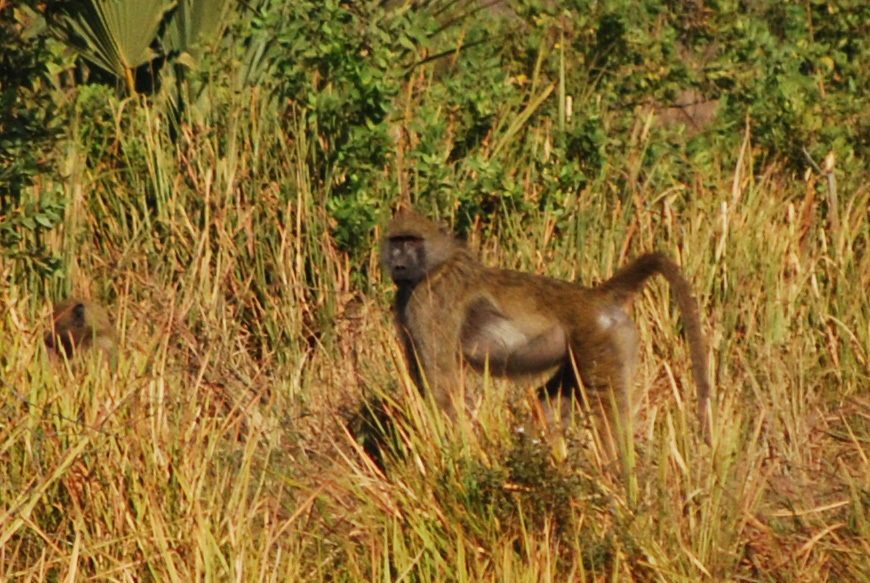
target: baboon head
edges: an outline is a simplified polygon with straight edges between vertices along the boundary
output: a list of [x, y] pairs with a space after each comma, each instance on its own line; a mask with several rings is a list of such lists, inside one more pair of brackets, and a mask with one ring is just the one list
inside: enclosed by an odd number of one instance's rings
[[115, 348], [115, 333], [110, 319], [106, 311], [99, 305], [86, 300], [68, 300], [55, 305], [51, 326], [44, 338], [47, 347], [59, 354], [63, 353], [67, 358], [71, 358], [76, 352], [82, 352], [94, 347], [110, 356]]
[[427, 219], [408, 207], [401, 207], [393, 217], [387, 227], [381, 251], [381, 262], [389, 272], [392, 280], [399, 286], [409, 285], [413, 286], [446, 261], [457, 244], [453, 236], [443, 230], [435, 223]]

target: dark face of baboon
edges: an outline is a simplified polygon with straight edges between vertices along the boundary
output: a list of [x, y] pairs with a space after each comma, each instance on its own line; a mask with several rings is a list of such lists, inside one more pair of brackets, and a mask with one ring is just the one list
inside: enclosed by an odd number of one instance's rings
[[86, 300], [67, 300], [56, 305], [53, 314], [51, 327], [45, 335], [46, 346], [59, 354], [63, 352], [69, 359], [77, 352], [82, 352], [94, 348], [102, 351], [106, 356], [111, 356], [115, 349], [115, 333], [110, 319], [107, 313], [101, 306]]
[[398, 285], [412, 285], [417, 283], [425, 277], [427, 263], [426, 259], [425, 246], [420, 238], [410, 237], [394, 237], [389, 239], [385, 262], [389, 271], [391, 279]]
[[381, 251], [381, 261], [388, 271], [392, 280], [399, 286], [413, 286], [446, 261], [456, 244], [452, 236], [443, 231], [436, 225], [408, 208], [403, 208], [397, 212], [387, 227]]

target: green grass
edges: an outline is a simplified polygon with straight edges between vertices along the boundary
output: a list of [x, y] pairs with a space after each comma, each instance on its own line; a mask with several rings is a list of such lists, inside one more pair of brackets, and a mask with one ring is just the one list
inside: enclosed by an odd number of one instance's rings
[[[135, 99], [118, 104], [116, 128], [105, 128], [116, 154], [86, 159], [85, 119], [71, 120], [71, 139], [60, 146], [66, 180], [37, 179], [33, 192], [60, 188], [68, 201], [65, 222], [46, 243], [63, 257], [69, 277], [32, 291], [14, 263], [0, 264], [0, 372], [3, 380], [0, 431], [0, 581], [148, 580], [504, 582], [511, 581], [860, 581], [870, 579], [870, 330], [869, 175], [839, 173], [836, 186], [813, 172], [801, 177], [774, 161], [758, 170], [749, 135], [742, 150], [648, 157], [664, 132], [638, 112], [636, 134], [582, 189], [563, 188], [557, 204], [540, 204], [549, 144], [553, 122], [544, 116], [529, 116], [543, 90], [537, 86], [520, 106], [498, 110], [499, 139], [485, 140], [475, 155], [508, 171], [517, 192], [468, 229], [469, 240], [485, 262], [594, 284], [641, 251], [661, 249], [682, 264], [702, 307], [716, 389], [713, 445], [704, 445], [693, 412], [695, 389], [677, 312], [664, 283], [654, 282], [635, 304], [642, 354], [635, 388], [641, 404], [636, 421], [636, 504], [600, 456], [582, 425], [559, 437], [538, 435], [526, 385], [486, 382], [479, 410], [451, 424], [411, 387], [392, 328], [389, 304], [393, 292], [377, 267], [377, 232], [359, 249], [337, 247], [326, 206], [332, 185], [311, 174], [316, 134], [303, 116], [282, 119], [253, 92], [233, 96], [221, 115], [190, 112], [177, 144], [167, 138], [163, 119]], [[122, 343], [116, 371], [93, 360], [66, 364], [50, 361], [41, 342], [50, 308], [41, 300], [46, 293], [58, 297], [72, 293], [101, 300], [114, 312]], [[404, 179], [415, 202], [460, 223], [457, 202], [429, 196], [417, 157], [392, 157], [376, 192], [391, 194]], [[346, 428], [372, 399], [382, 400], [381, 420], [390, 427], [383, 471]], [[449, 188], [468, 193], [482, 177], [468, 166], [446, 165]], [[448, 152], [459, 123], [446, 112], [426, 114], [446, 125], [441, 145]], [[419, 121], [405, 119], [401, 149], [422, 140]], [[404, 89], [423, 101], [428, 91], [411, 78]], [[512, 213], [518, 199], [541, 212]], [[831, 200], [836, 201], [838, 229], [831, 229]], [[378, 200], [383, 219], [394, 198]]]

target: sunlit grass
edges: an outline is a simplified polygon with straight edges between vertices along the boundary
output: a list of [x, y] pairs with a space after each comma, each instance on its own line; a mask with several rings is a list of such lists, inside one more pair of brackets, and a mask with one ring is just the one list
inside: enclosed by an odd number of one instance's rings
[[[869, 269], [866, 186], [839, 187], [839, 232], [831, 232], [823, 208], [826, 185], [789, 176], [773, 165], [756, 177], [745, 168], [696, 167], [696, 182], [673, 180], [667, 159], [646, 175], [638, 169], [646, 144], [612, 159], [605, 174], [562, 201], [559, 218], [547, 211], [521, 225], [508, 211], [496, 217], [497, 237], [474, 228], [469, 235], [485, 262], [591, 283], [603, 280], [625, 261], [645, 250], [661, 249], [682, 264], [701, 304], [717, 391], [712, 446], [704, 445], [693, 412], [695, 389], [677, 314], [664, 283], [652, 283], [636, 303], [641, 351], [637, 390], [635, 500], [597, 452], [583, 423], [559, 436], [533, 424], [533, 405], [523, 387], [484, 383], [478, 408], [451, 423], [412, 387], [391, 329], [389, 285], [378, 277], [374, 239], [367, 261], [368, 286], [352, 282], [352, 265], [330, 240], [323, 186], [308, 176], [306, 126], [296, 118], [275, 151], [263, 152], [264, 135], [280, 133], [255, 100], [223, 120], [193, 119], [173, 145], [147, 111], [127, 102], [127, 114], [141, 116], [132, 132], [117, 136], [124, 148], [145, 148], [147, 164], [128, 173], [86, 165], [71, 142], [68, 220], [50, 242], [70, 264], [64, 291], [102, 300], [115, 312], [122, 341], [117, 370], [91, 362], [52, 363], [41, 344], [47, 310], [13, 286], [0, 286], [3, 411], [0, 436], [0, 580], [18, 580], [544, 581], [861, 580], [870, 576], [868, 355], [870, 351]], [[382, 468], [368, 456], [353, 429], [355, 416], [378, 399], [383, 430]], [[501, 142], [491, 149], [521, 171], [530, 161]], [[529, 128], [533, 140], [547, 141], [547, 128]]]

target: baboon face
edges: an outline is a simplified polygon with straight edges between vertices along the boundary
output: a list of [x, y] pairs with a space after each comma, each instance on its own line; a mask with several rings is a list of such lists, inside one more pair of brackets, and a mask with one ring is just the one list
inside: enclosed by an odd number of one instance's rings
[[387, 226], [381, 253], [382, 262], [389, 272], [392, 280], [401, 287], [412, 286], [424, 279], [428, 273], [436, 269], [446, 261], [456, 247], [456, 243], [452, 235], [444, 231], [436, 224], [408, 208], [401, 208]]
[[46, 334], [45, 341], [48, 348], [58, 351], [62, 351], [70, 358], [76, 348], [84, 348], [89, 344], [93, 332], [91, 326], [87, 324], [86, 309], [83, 303], [76, 303], [55, 315], [53, 329]]
[[426, 252], [423, 240], [412, 236], [399, 236], [388, 239], [388, 246], [386, 254], [386, 262], [392, 280], [399, 285], [414, 284], [422, 280], [426, 273]]

